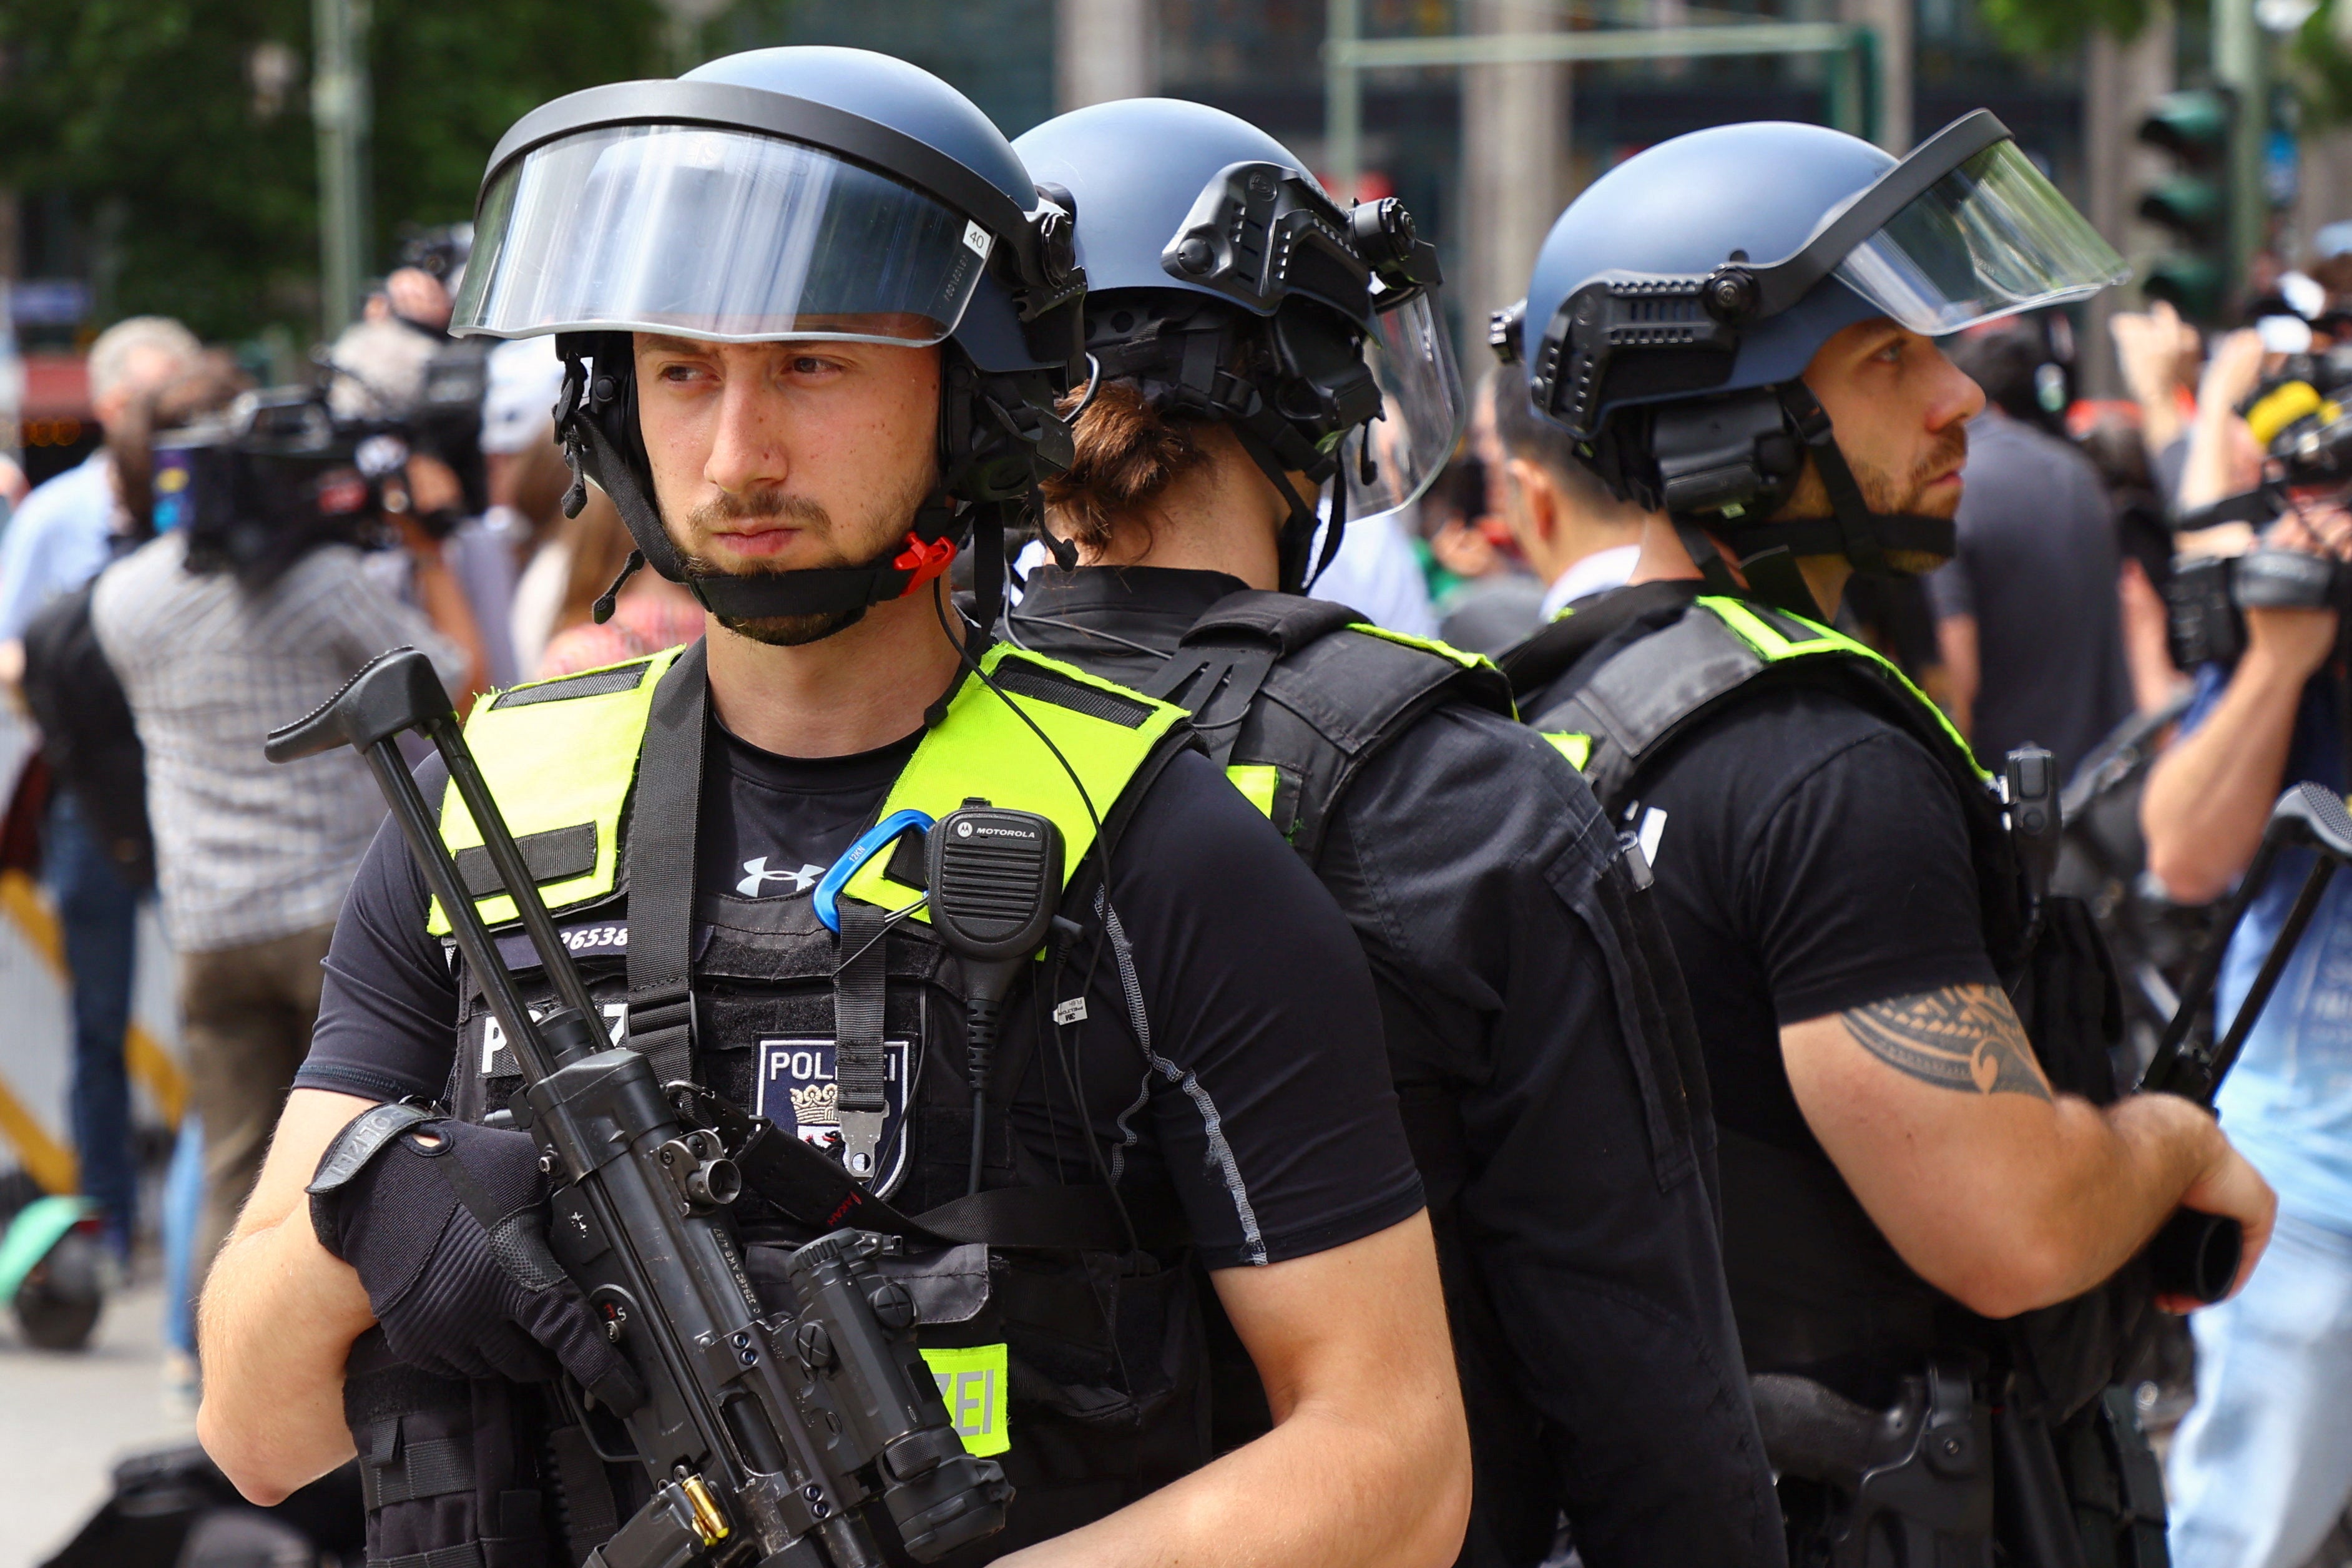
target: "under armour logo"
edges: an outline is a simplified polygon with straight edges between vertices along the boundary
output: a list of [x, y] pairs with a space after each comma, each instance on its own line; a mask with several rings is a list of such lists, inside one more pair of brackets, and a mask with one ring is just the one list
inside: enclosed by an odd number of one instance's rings
[[764, 884], [771, 882], [790, 882], [793, 893], [805, 892], [824, 875], [825, 867], [803, 864], [798, 870], [767, 870], [767, 857], [761, 856], [746, 860], [742, 865], [746, 875], [737, 885], [737, 891], [743, 897], [755, 898], [761, 895]]

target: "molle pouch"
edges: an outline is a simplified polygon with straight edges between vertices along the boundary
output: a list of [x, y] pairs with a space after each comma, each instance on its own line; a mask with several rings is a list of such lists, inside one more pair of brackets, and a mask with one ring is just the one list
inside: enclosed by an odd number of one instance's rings
[[2060, 1475], [2091, 1568], [2168, 1568], [2167, 1505], [2160, 1467], [2139, 1424], [2129, 1389], [2118, 1387], [2105, 1390], [2098, 1402], [2053, 1431]]
[[[476, 978], [454, 957], [459, 989], [458, 1047], [446, 1100], [456, 1117], [470, 1122], [497, 1124], [522, 1083], [519, 1068]], [[559, 917], [559, 929], [602, 1013], [604, 1026], [615, 1045], [626, 1039], [626, 982], [625, 971], [629, 929], [625, 912], [609, 910]], [[499, 931], [496, 939], [535, 1017], [555, 1005], [554, 992], [529, 935], [516, 928]]]
[[553, 1560], [545, 1524], [540, 1468], [541, 1395], [534, 1387], [501, 1380], [457, 1380], [436, 1377], [393, 1360], [379, 1331], [370, 1330], [352, 1346], [344, 1385], [345, 1415], [355, 1442], [366, 1515], [366, 1558], [380, 1568], [439, 1568], [442, 1563], [496, 1568], [546, 1568]]
[[[885, 1275], [906, 1285], [917, 1304], [919, 1342], [953, 1424], [973, 1456], [996, 1458], [1017, 1490], [1006, 1535], [992, 1542], [997, 1552], [1060, 1534], [1166, 1485], [1211, 1458], [1202, 1315], [1190, 1268], [1143, 1253], [1035, 1253], [973, 1246], [907, 1249], [881, 1263]], [[755, 1245], [747, 1249], [747, 1267], [764, 1306], [774, 1311], [794, 1310], [780, 1247]]]
[[2125, 1037], [2122, 991], [2113, 959], [2088, 906], [2080, 899], [2053, 894], [2043, 900], [2043, 919], [2013, 1000], [2037, 1058], [2054, 1089], [2107, 1106], [2121, 1097], [2128, 1073], [2119, 1073], [2116, 1055]]
[[961, 1430], [970, 1413], [961, 1400], [984, 1384], [971, 1374], [988, 1368], [979, 1358], [1003, 1355], [1010, 1447], [999, 1458], [1018, 1492], [1011, 1526], [1024, 1542], [1055, 1536], [1156, 1490], [1211, 1458], [1209, 1382], [1201, 1310], [1189, 1267], [1143, 1252], [1042, 1252], [991, 1248], [988, 1306], [965, 1321], [925, 1329], [921, 1342]]
[[[808, 899], [705, 898], [698, 903], [697, 919], [706, 936], [695, 960], [696, 1077], [717, 1094], [839, 1159], [843, 1124], [838, 940], [820, 923]], [[881, 938], [878, 1008], [882, 1121], [870, 1191], [911, 1215], [964, 1195], [971, 1133], [959, 966], [919, 921], [908, 921]], [[985, 1160], [985, 1185], [1010, 1184], [1013, 1174], [1001, 1129]], [[737, 1214], [755, 1228], [767, 1217], [751, 1194]]]

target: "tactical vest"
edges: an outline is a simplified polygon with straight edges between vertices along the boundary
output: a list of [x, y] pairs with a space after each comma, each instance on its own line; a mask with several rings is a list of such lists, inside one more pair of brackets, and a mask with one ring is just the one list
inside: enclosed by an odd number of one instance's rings
[[[1912, 735], [1951, 777], [1967, 818], [1988, 948], [2005, 973], [2017, 962], [2023, 921], [2017, 859], [1991, 779], [1949, 721], [1895, 667], [1868, 647], [1802, 617], [1735, 598], [1700, 595], [1688, 614], [1615, 651], [1599, 668], [1578, 673], [1572, 691], [1547, 693], [1551, 705], [1529, 722], [1587, 776], [1606, 812], [1630, 823], [1643, 788], [1684, 741], [1727, 708], [1789, 683], [1827, 688]], [[1510, 656], [1515, 679], [1559, 661], [1585, 630], [1566, 616]]]
[[1342, 605], [1279, 593], [1246, 589], [1220, 599], [1186, 631], [1166, 664], [1138, 682], [1138, 689], [1191, 710], [1192, 729], [1237, 788], [1267, 816], [1310, 867], [1319, 864], [1331, 812], [1363, 766], [1439, 703], [1458, 700], [1509, 718], [1516, 716], [1507, 684], [1491, 662], [1446, 645], [1376, 626]]
[[[2053, 1086], [2105, 1104], [2117, 1097], [2108, 1050], [2120, 1028], [2120, 1001], [2087, 912], [2073, 900], [2050, 899], [2031, 952], [2018, 858], [1993, 781], [1937, 707], [1876, 651], [1813, 621], [1741, 599], [1703, 595], [1643, 635], [1639, 623], [1667, 616], [1663, 585], [1636, 616], [1603, 605], [1558, 620], [1505, 660], [1523, 687], [1549, 683], [1533, 725], [1585, 773], [1607, 812], [1635, 826], [1643, 792], [1691, 737], [1734, 707], [1790, 686], [1823, 689], [1885, 720], [1920, 743], [1949, 776], [1966, 819], [1986, 942]], [[1937, 1337], [2011, 1359], [2054, 1415], [2071, 1415], [2095, 1399], [2133, 1349], [2147, 1314], [2145, 1281], [2130, 1268], [2105, 1289], [1994, 1327], [1936, 1291], [1899, 1261], [1820, 1149], [1790, 1152], [1727, 1131], [1721, 1133], [1725, 1191], [1770, 1213], [1789, 1291], [1759, 1310], [1743, 1310], [1741, 1329], [1755, 1368], [1818, 1364], [1874, 1344]], [[1727, 1237], [1727, 1256], [1743, 1244], [1737, 1233]]]
[[[820, 922], [811, 900], [697, 895], [692, 852], [706, 717], [700, 645], [688, 649], [502, 692], [476, 707], [467, 735], [614, 1037], [645, 1049], [666, 1081], [686, 1078], [824, 1146], [857, 1091], [878, 1093], [886, 1128], [871, 1194], [958, 1238], [958, 1246], [909, 1247], [890, 1268], [916, 1296], [924, 1352], [970, 1449], [999, 1459], [1017, 1490], [1006, 1531], [948, 1561], [980, 1563], [1092, 1521], [1168, 1483], [1208, 1459], [1202, 1319], [1180, 1217], [1118, 1205], [1028, 1157], [1003, 1114], [1040, 1031], [1010, 1030], [993, 1074], [982, 1194], [964, 1198], [971, 1129], [961, 961], [934, 937], [922, 909], [919, 835], [867, 859], [840, 889], [841, 937]], [[1064, 913], [1090, 921], [1097, 818], [1109, 844], [1165, 761], [1192, 743], [1180, 711], [1042, 658], [993, 645], [979, 661], [1004, 699], [968, 676], [941, 707], [873, 819], [912, 809], [936, 819], [971, 797], [1049, 816], [1066, 843]], [[417, 1480], [404, 1465], [401, 1421], [434, 1435], [528, 1425], [528, 1415], [481, 1420], [485, 1394], [520, 1407], [541, 1392], [454, 1384], [436, 1409], [385, 1412], [381, 1394], [362, 1388], [375, 1441], [359, 1443], [372, 1498], [416, 1499], [450, 1477]], [[548, 1420], [541, 1465], [504, 1489], [562, 1495], [562, 1537], [573, 1562], [626, 1510], [635, 1475], [595, 1464], [581, 1430]], [[447, 1098], [456, 1114], [498, 1125], [521, 1080], [479, 988], [459, 964], [459, 1047]], [[534, 1007], [553, 996], [454, 789], [442, 808], [442, 835]], [[781, 1259], [814, 1230], [775, 1194], [747, 1192], [734, 1206], [753, 1281], [771, 1310], [791, 1305]], [[1061, 974], [1059, 943], [1023, 984], [1050, 987]], [[1084, 796], [1021, 715], [1043, 730], [1084, 783]], [[444, 1537], [395, 1543], [411, 1552], [464, 1545]]]

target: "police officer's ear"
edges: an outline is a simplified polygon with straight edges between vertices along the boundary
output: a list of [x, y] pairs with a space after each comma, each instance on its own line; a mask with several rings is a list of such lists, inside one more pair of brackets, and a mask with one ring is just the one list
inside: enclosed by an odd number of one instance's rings
[[1507, 526], [1523, 551], [1533, 560], [1549, 553], [1560, 526], [1562, 498], [1557, 480], [1540, 464], [1524, 458], [1511, 457], [1503, 465], [1504, 515]]

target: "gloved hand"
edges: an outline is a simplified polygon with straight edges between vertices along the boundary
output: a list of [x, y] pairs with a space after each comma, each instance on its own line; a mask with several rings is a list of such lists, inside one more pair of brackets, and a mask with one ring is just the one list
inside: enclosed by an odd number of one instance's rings
[[530, 1134], [437, 1118], [413, 1121], [392, 1135], [368, 1139], [370, 1113], [328, 1148], [310, 1189], [313, 1224], [324, 1247], [356, 1268], [391, 1352], [400, 1359], [435, 1375], [535, 1382], [551, 1378], [558, 1363], [599, 1397], [625, 1412], [643, 1401], [643, 1389], [583, 1297], [555, 1262], [546, 1240], [551, 1182]]

